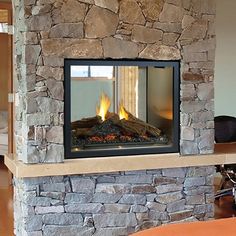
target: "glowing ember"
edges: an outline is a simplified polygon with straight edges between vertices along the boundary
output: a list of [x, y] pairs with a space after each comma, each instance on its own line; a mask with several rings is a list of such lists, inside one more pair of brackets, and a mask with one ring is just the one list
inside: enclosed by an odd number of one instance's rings
[[119, 117], [121, 121], [123, 119], [128, 120], [129, 116], [128, 118], [128, 113], [126, 112], [124, 107], [122, 103], [120, 103], [119, 108]]
[[106, 115], [110, 107], [111, 103], [111, 102], [108, 96], [104, 93], [103, 92], [100, 98], [100, 102], [99, 106], [97, 106], [96, 110], [96, 114], [101, 117], [104, 122], [106, 118]]

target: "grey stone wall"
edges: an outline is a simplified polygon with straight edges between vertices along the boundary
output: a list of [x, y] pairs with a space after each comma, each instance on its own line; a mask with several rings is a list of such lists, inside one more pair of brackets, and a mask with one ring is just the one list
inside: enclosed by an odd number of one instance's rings
[[142, 58], [158, 60], [181, 60], [181, 154], [201, 154], [213, 152], [214, 131], [213, 92], [214, 88], [213, 84], [215, 41], [214, 23], [215, 19], [215, 0], [78, 0], [13, 0], [14, 4], [15, 31], [16, 79], [18, 86], [16, 104], [16, 125], [15, 132], [17, 152], [20, 159], [25, 163], [60, 162], [64, 161], [63, 132], [64, 105], [63, 98], [64, 91], [63, 84], [63, 72], [64, 58]]
[[85, 236], [124, 236], [133, 232], [156, 226], [166, 223], [187, 221], [206, 220], [214, 217], [214, 206], [213, 175], [215, 172], [215, 167], [201, 167], [199, 168], [184, 168], [111, 173], [100, 175], [82, 175], [49, 177], [35, 178], [15, 179], [15, 235], [20, 236], [74, 236], [78, 235]]

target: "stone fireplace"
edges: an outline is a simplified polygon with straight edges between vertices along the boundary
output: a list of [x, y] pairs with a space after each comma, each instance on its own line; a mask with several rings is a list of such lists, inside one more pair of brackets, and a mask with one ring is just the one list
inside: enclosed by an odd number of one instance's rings
[[[116, 59], [125, 60], [180, 61], [180, 121], [179, 127], [180, 131], [179, 146], [181, 155], [196, 155], [214, 153], [214, 113], [213, 88], [215, 37], [214, 27], [215, 15], [215, 0], [58, 0], [14, 0], [16, 73], [15, 126], [15, 135], [17, 158], [24, 163], [38, 165], [44, 163], [65, 163], [64, 138], [64, 64], [66, 59], [112, 60]], [[167, 169], [150, 169], [131, 171], [121, 171], [109, 173], [97, 173], [69, 175], [63, 172], [53, 176], [29, 178], [15, 178], [15, 234], [20, 236], [25, 235], [127, 235], [135, 231], [165, 223], [181, 221], [206, 220], [213, 217], [213, 181], [214, 167], [190, 167]]]

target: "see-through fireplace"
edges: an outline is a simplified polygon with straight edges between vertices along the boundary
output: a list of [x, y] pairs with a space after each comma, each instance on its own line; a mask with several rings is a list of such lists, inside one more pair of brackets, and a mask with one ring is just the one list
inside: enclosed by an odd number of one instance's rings
[[88, 60], [66, 59], [64, 68], [65, 72], [65, 122], [64, 129], [65, 151], [66, 158], [93, 157], [166, 153], [179, 152], [179, 70], [180, 66], [179, 61], [124, 60]]

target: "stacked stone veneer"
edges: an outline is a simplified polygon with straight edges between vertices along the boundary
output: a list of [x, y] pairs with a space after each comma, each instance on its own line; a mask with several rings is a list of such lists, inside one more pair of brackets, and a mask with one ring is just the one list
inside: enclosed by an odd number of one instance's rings
[[18, 84], [16, 111], [16, 138], [18, 155], [25, 163], [54, 162], [62, 162], [64, 158], [63, 134], [64, 90], [63, 84], [64, 74], [63, 68], [64, 64], [64, 58], [122, 58], [162, 60], [181, 60], [181, 136], [180, 145], [182, 154], [201, 154], [213, 152], [214, 129], [213, 116], [213, 87], [215, 36], [214, 28], [215, 12], [215, 0], [78, 0], [14, 0], [15, 16], [15, 37], [17, 80]]
[[[15, 135], [18, 158], [26, 163], [64, 162], [63, 126], [64, 122], [64, 58], [92, 59], [121, 58], [163, 60], [181, 60], [181, 120], [180, 125], [181, 131], [180, 144], [181, 154], [201, 154], [213, 152], [214, 129], [213, 94], [213, 84], [215, 41], [214, 23], [215, 19], [215, 0], [45, 0], [13, 0], [15, 28], [15, 55], [16, 83], [17, 87], [15, 105], [16, 110]], [[82, 176], [65, 176], [55, 177], [15, 179], [15, 232], [17, 236], [66, 235], [70, 236], [77, 235], [85, 236], [90, 235], [126, 235], [131, 232], [169, 222], [185, 220], [203, 220], [213, 217], [213, 181], [214, 167], [203, 167], [201, 168], [184, 168], [161, 170]]]
[[201, 168], [185, 168], [114, 173], [105, 175], [81, 176], [66, 176], [20, 179], [15, 179], [15, 231], [16, 235], [33, 236], [57, 236], [61, 235], [66, 236], [124, 236], [136, 231], [166, 223], [174, 222], [187, 221], [204, 220], [213, 217], [213, 196], [212, 173], [214, 173], [214, 167], [203, 167]]

